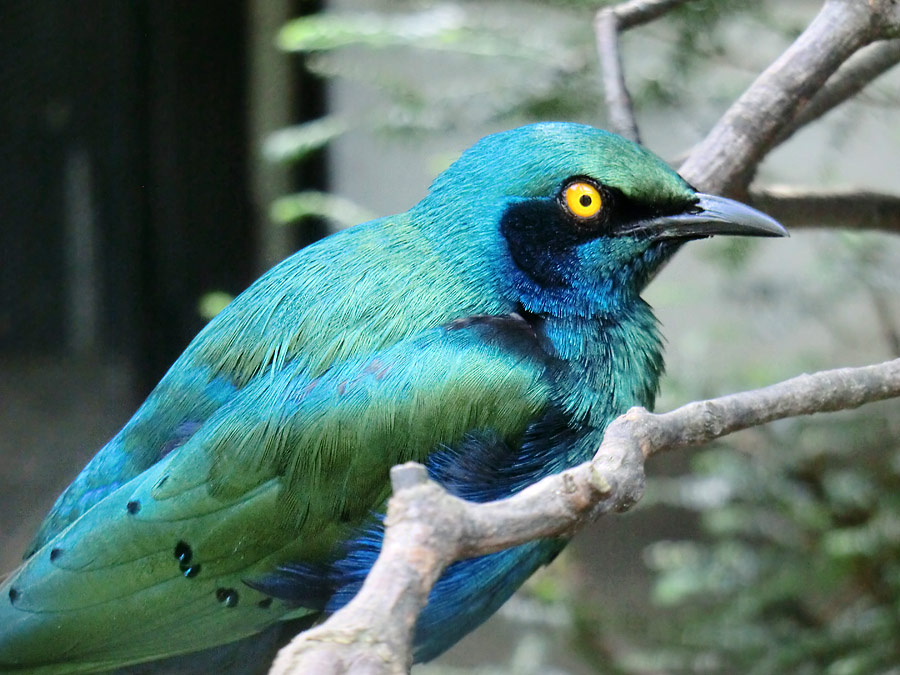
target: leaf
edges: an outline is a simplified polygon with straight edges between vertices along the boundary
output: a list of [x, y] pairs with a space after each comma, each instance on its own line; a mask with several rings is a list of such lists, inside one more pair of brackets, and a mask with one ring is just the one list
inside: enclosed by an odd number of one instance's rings
[[452, 42], [464, 24], [464, 14], [458, 6], [439, 6], [424, 11], [405, 14], [366, 13], [358, 12], [352, 14], [322, 13], [292, 20], [283, 27], [276, 38], [278, 47], [286, 51], [299, 52], [335, 49], [352, 45], [365, 45], [371, 47], [384, 47], [402, 45], [424, 46]]
[[206, 293], [200, 297], [197, 307], [198, 314], [205, 320], [210, 320], [213, 318], [232, 301], [233, 297], [232, 295], [223, 291], [212, 291]]
[[320, 149], [347, 131], [349, 126], [345, 120], [337, 116], [327, 116], [309, 122], [285, 128], [271, 134], [265, 141], [262, 148], [264, 157], [271, 162], [295, 162], [304, 158], [313, 152]]
[[277, 199], [270, 207], [270, 217], [273, 222], [280, 225], [291, 224], [308, 217], [322, 217], [333, 221], [340, 226], [345, 227], [370, 220], [374, 217], [372, 213], [350, 200], [331, 194], [315, 191], [304, 191]]
[[352, 13], [325, 12], [292, 20], [280, 30], [275, 44], [281, 49], [290, 52], [314, 52], [331, 51], [352, 46], [362, 46], [375, 49], [395, 47], [409, 47], [490, 57], [505, 56], [541, 61], [553, 55], [546, 47], [542, 49], [522, 43], [518, 35], [511, 35], [486, 27], [480, 27], [460, 6], [448, 4], [402, 14], [356, 12]]

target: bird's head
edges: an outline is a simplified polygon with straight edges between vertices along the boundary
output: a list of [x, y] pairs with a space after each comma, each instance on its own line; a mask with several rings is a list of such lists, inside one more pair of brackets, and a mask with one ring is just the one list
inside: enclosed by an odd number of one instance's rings
[[657, 156], [620, 136], [587, 126], [568, 123], [539, 123], [488, 136], [471, 147], [433, 183], [429, 196], [417, 207], [428, 213], [429, 229], [446, 242], [455, 240], [454, 231], [465, 237], [453, 243], [457, 255], [470, 255], [469, 263], [499, 262], [506, 267], [498, 276], [512, 280], [513, 291], [531, 311], [544, 311], [546, 303], [578, 305], [579, 301], [609, 304], [638, 295], [657, 268], [685, 241], [720, 234], [760, 236], [785, 236], [785, 230], [773, 219], [738, 202], [697, 192]]

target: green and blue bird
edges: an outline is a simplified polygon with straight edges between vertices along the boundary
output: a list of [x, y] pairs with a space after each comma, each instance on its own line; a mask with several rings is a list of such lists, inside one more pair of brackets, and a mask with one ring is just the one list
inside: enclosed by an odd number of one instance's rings
[[[592, 456], [609, 422], [633, 406], [652, 407], [663, 365], [657, 321], [640, 294], [659, 267], [686, 241], [718, 234], [782, 237], [784, 229], [769, 217], [737, 202], [697, 192], [654, 154], [614, 134], [574, 123], [539, 123], [488, 136], [477, 143], [435, 180], [426, 197], [409, 211], [342, 230], [294, 254], [252, 284], [201, 331], [125, 426], [105, 445], [55, 503], [19, 567], [0, 586], [0, 673], [95, 673], [233, 643], [295, 618], [315, 621], [337, 610], [355, 595], [379, 551], [391, 466], [410, 460], [423, 463], [433, 479], [467, 501], [497, 500]], [[438, 655], [492, 614], [536, 569], [552, 560], [567, 541], [553, 538], [453, 564], [438, 581], [416, 627], [415, 658], [423, 661]]]

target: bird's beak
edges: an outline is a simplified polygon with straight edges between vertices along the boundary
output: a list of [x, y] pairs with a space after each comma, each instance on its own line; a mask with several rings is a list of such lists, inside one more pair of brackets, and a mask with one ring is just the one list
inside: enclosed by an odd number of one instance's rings
[[681, 213], [663, 216], [637, 222], [617, 234], [642, 236], [657, 240], [688, 240], [723, 234], [728, 235], [779, 237], [789, 236], [784, 227], [767, 215], [742, 203], [726, 198], [697, 192], [698, 201], [689, 209]]

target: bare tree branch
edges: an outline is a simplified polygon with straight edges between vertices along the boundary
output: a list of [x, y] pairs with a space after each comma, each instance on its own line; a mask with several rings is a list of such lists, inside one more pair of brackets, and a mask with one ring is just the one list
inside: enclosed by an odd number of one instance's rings
[[778, 133], [775, 145], [783, 143], [799, 129], [822, 116], [834, 108], [857, 94], [874, 80], [900, 62], [900, 39], [891, 39], [875, 43], [862, 49], [848, 60], [826, 83], [820, 91], [804, 106], [799, 110], [792, 121]]
[[768, 68], [757, 79], [731, 107], [701, 143], [696, 146], [679, 171], [684, 178], [703, 190], [715, 193], [742, 193], [749, 184], [760, 161], [774, 145], [779, 133], [847, 58], [863, 46], [876, 40], [896, 36], [900, 25], [900, 5], [890, 0], [826, 0], [821, 11], [792, 45]]
[[417, 616], [426, 603], [430, 588], [449, 563], [462, 558], [482, 555], [544, 537], [569, 537], [585, 523], [602, 514], [628, 510], [644, 493], [644, 459], [667, 450], [699, 445], [731, 433], [778, 419], [857, 407], [869, 402], [900, 396], [900, 358], [873, 366], [839, 369], [800, 376], [765, 388], [692, 403], [662, 415], [635, 408], [611, 423], [593, 460], [546, 478], [508, 499], [480, 504], [459, 500], [428, 479], [424, 466], [410, 463], [391, 469], [394, 494], [388, 505], [385, 540], [380, 555], [357, 596], [325, 623], [298, 636], [282, 650], [270, 671], [272, 675], [356, 673], [394, 675], [407, 672], [412, 660], [410, 648]]
[[594, 24], [597, 48], [602, 70], [605, 100], [609, 115], [609, 125], [613, 131], [637, 143], [641, 142], [632, 102], [624, 77], [618, 40], [618, 22], [614, 11], [606, 9], [597, 13]]
[[810, 189], [780, 186], [769, 186], [764, 188], [751, 188], [748, 201], [753, 205], [769, 214], [790, 228], [837, 228], [855, 230], [878, 230], [900, 234], [900, 196], [864, 190], [838, 190]]
[[685, 4], [686, 0], [631, 0], [612, 6], [609, 10], [616, 14], [620, 32], [651, 22], [679, 6]]
[[617, 133], [636, 142], [641, 142], [631, 98], [625, 81], [618, 38], [620, 32], [653, 20], [684, 3], [687, 0], [631, 0], [624, 3], [599, 10], [595, 17], [594, 25], [596, 44], [602, 71], [606, 104], [610, 114], [610, 127]]

